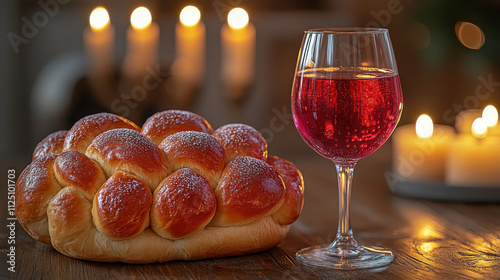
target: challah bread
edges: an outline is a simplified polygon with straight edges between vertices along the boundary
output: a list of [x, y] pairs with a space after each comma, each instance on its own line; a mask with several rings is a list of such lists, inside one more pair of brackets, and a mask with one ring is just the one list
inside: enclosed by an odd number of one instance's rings
[[[78, 189], [87, 199], [92, 200], [95, 194], [106, 180], [105, 174], [100, 165], [82, 153], [75, 151], [68, 151], [60, 154], [56, 159], [54, 165], [54, 173], [58, 183], [63, 187], [72, 186]], [[84, 176], [80, 175], [75, 177], [75, 174], [84, 174]]]
[[282, 205], [285, 191], [282, 179], [270, 165], [264, 162], [249, 156], [244, 156], [233, 159], [226, 168], [219, 184], [215, 190], [215, 194], [217, 201], [217, 211], [215, 216], [211, 223], [214, 226], [228, 226], [248, 224], [260, 218], [269, 213], [273, 213]]
[[212, 135], [223, 145], [226, 155], [227, 163], [238, 156], [250, 156], [265, 161], [267, 157], [267, 143], [260, 133], [252, 127], [244, 124], [228, 124], [217, 129]]
[[40, 142], [35, 148], [32, 157], [32, 161], [39, 157], [43, 155], [50, 154], [57, 154], [61, 153], [64, 147], [64, 142], [68, 132], [66, 129], [62, 131], [58, 131], [50, 134]]
[[285, 225], [290, 224], [297, 220], [302, 210], [303, 204], [303, 191], [304, 193], [303, 178], [301, 173], [293, 163], [276, 156], [268, 156], [267, 163], [269, 164], [276, 170], [283, 180], [285, 187], [285, 193], [284, 202], [278, 211], [273, 214], [273, 218], [278, 222]]
[[178, 239], [204, 228], [210, 222], [214, 215], [216, 210], [216, 200], [210, 185], [205, 178], [189, 168], [183, 168], [178, 170], [163, 180], [160, 185], [155, 191], [153, 204], [151, 214], [151, 228], [159, 235], [165, 238], [174, 239]]
[[94, 223], [98, 230], [104, 235], [112, 239], [126, 239], [137, 235], [149, 226], [149, 214], [152, 201], [152, 195], [149, 187], [140, 180], [128, 173], [118, 171], [109, 178], [100, 189], [93, 200], [92, 214]]
[[167, 163], [164, 155], [156, 145], [138, 132], [130, 129], [122, 129], [112, 129], [104, 132], [95, 137], [85, 152], [86, 155], [100, 164], [108, 177], [112, 176], [117, 171], [125, 171], [134, 174], [142, 180], [153, 190], [156, 188], [163, 178], [169, 173]]
[[194, 131], [182, 131], [166, 137], [160, 144], [160, 148], [164, 151], [168, 161], [173, 171], [185, 167], [190, 168], [202, 174], [206, 174], [206, 178], [214, 189], [217, 185], [219, 180], [224, 169], [225, 161], [225, 153], [224, 149], [221, 145], [215, 138], [208, 134]]
[[116, 128], [127, 128], [140, 131], [140, 128], [132, 122], [122, 117], [108, 113], [101, 113], [99, 114], [90, 115], [79, 120], [73, 126], [68, 132], [64, 142], [63, 151], [74, 150], [84, 153], [87, 148], [95, 137], [108, 130]]
[[48, 230], [47, 209], [49, 201], [61, 190], [61, 186], [57, 181], [54, 174], [54, 162], [58, 156], [54, 154], [40, 156], [27, 167], [20, 175], [16, 184], [16, 207], [15, 211], [17, 219], [30, 235], [37, 240], [46, 244], [51, 244], [51, 239]]
[[209, 123], [202, 117], [187, 111], [175, 110], [169, 110], [156, 113], [147, 119], [142, 128], [141, 133], [157, 145], [158, 145], [168, 136], [177, 132], [184, 131], [196, 131], [211, 134], [213, 130]]
[[21, 224], [33, 238], [52, 246], [61, 253], [74, 258], [96, 261], [138, 263], [163, 262], [173, 260], [192, 260], [252, 253], [272, 248], [284, 239], [291, 223], [297, 219], [303, 204], [303, 181], [300, 172], [292, 163], [274, 156], [267, 156], [267, 142], [254, 128], [240, 124], [224, 126], [214, 132], [208, 122], [198, 115], [185, 111], [172, 110], [158, 113], [149, 118], [142, 128], [121, 117], [106, 113], [91, 115], [77, 122], [70, 130], [53, 133], [40, 142], [33, 153], [33, 161], [21, 174], [16, 184], [16, 216]]

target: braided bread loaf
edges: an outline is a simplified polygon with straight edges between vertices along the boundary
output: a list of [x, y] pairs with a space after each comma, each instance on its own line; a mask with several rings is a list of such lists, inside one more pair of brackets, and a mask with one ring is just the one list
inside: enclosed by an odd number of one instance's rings
[[88, 116], [80, 120], [68, 131], [55, 132], [41, 141], [34, 150], [33, 161], [21, 174], [16, 185], [16, 215], [20, 223], [33, 238], [50, 245], [63, 254], [71, 257], [88, 260], [109, 262], [146, 263], [176, 260], [189, 260], [245, 254], [264, 250], [275, 246], [285, 238], [291, 224], [299, 217], [303, 203], [303, 181], [301, 173], [292, 163], [280, 158], [267, 155], [267, 143], [260, 133], [250, 126], [239, 124], [230, 124], [213, 131], [209, 123], [200, 116], [186, 111], [171, 110], [157, 113], [149, 118], [141, 129], [132, 122], [116, 115], [103, 113]]

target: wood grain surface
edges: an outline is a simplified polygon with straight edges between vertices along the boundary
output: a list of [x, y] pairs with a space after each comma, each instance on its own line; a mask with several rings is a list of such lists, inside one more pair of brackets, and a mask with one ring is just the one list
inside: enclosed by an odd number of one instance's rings
[[[352, 198], [352, 226], [355, 236], [360, 243], [387, 247], [395, 251], [395, 261], [389, 266], [372, 270], [340, 271], [307, 267], [298, 263], [295, 258], [295, 252], [304, 247], [331, 242], [335, 236], [337, 225], [337, 190], [333, 164], [327, 160], [313, 154], [304, 157], [284, 156], [292, 160], [303, 171], [306, 187], [306, 202], [301, 217], [292, 227], [286, 239], [276, 248], [260, 253], [244, 256], [189, 262], [177, 262], [143, 265], [133, 265], [118, 263], [101, 263], [77, 260], [62, 255], [52, 248], [35, 241], [16, 223], [16, 273], [7, 271], [7, 207], [6, 190], [1, 195], [1, 219], [5, 225], [1, 225], [0, 277], [8, 279], [500, 279], [500, 204], [468, 204], [415, 200], [394, 196], [389, 190], [383, 174], [390, 168], [388, 144], [373, 155], [359, 162], [355, 171]], [[22, 170], [23, 164], [2, 167], [2, 174], [7, 174], [6, 168], [15, 168], [18, 176]]]

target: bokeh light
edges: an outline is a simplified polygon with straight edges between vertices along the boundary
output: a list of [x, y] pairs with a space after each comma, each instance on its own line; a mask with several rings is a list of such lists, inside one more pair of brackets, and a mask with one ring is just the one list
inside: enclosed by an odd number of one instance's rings
[[498, 121], [498, 112], [496, 108], [492, 105], [489, 105], [484, 108], [482, 113], [482, 117], [485, 121], [487, 126], [490, 127], [492, 127], [496, 125]]
[[248, 24], [249, 20], [249, 16], [247, 12], [244, 9], [240, 8], [233, 8], [228, 14], [227, 18], [228, 24], [231, 28], [236, 29], [241, 29], [245, 27]]
[[480, 49], [484, 45], [485, 41], [485, 36], [481, 28], [474, 24], [469, 22], [460, 22], [455, 23], [455, 32], [458, 39], [464, 46], [470, 49], [476, 49], [474, 50]]
[[428, 138], [432, 136], [433, 132], [433, 122], [429, 115], [423, 114], [421, 115], [420, 115], [416, 122], [416, 134], [421, 138]]
[[476, 118], [473, 122], [471, 127], [471, 131], [473, 135], [477, 138], [482, 139], [480, 138], [485, 138], [487, 134], [487, 126], [485, 121], [481, 118]]
[[95, 30], [99, 30], [104, 28], [109, 24], [110, 20], [109, 15], [107, 11], [104, 7], [96, 7], [91, 13], [89, 18], [89, 22], [92, 29]]
[[147, 8], [143, 7], [137, 7], [133, 12], [130, 19], [132, 27], [136, 29], [143, 29], [147, 27], [151, 24], [152, 18], [150, 11]]
[[193, 26], [197, 24], [200, 20], [201, 16], [201, 14], [198, 8], [194, 6], [190, 5], [183, 8], [180, 14], [179, 18], [181, 23], [185, 26]]

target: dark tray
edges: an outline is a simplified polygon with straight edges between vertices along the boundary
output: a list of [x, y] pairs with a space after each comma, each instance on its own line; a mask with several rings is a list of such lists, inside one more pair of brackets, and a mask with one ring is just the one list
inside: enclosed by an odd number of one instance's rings
[[427, 182], [403, 180], [405, 181], [396, 181], [389, 185], [392, 192], [400, 196], [413, 198], [435, 200], [455, 202], [493, 203], [500, 203], [500, 187], [490, 187], [468, 186], [452, 186], [437, 182]]

